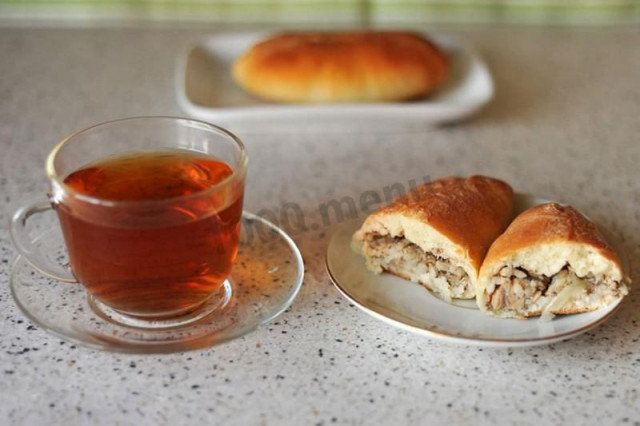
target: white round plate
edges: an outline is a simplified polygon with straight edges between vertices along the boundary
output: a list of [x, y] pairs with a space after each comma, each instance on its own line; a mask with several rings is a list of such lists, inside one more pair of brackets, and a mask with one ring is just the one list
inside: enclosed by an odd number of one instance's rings
[[[131, 353], [163, 353], [178, 352], [209, 347], [244, 335], [281, 314], [291, 304], [298, 293], [302, 283], [304, 270], [302, 257], [294, 242], [279, 228], [267, 221], [244, 211], [242, 219], [241, 234], [238, 254], [231, 273], [226, 283], [231, 289], [231, 296], [224, 307], [196, 321], [180, 326], [158, 329], [133, 327], [112, 321], [95, 311], [83, 286], [75, 283], [70, 284], [45, 277], [31, 267], [23, 257], [19, 256], [14, 265], [11, 277], [11, 291], [16, 304], [31, 321], [48, 331], [66, 340], [100, 350]], [[36, 238], [35, 242], [52, 260], [64, 263], [66, 251], [59, 227], [53, 227]]]
[[[376, 275], [367, 269], [363, 257], [351, 249], [351, 236], [361, 226], [363, 219], [343, 223], [332, 236], [328, 247], [326, 263], [331, 280], [344, 297], [368, 314], [392, 325], [425, 336], [450, 342], [486, 346], [498, 346], [511, 347], [547, 344], [574, 337], [601, 324], [613, 314], [619, 305], [620, 301], [596, 311], [572, 315], [556, 316], [552, 321], [535, 319], [524, 320], [495, 318], [483, 313], [477, 308], [475, 300], [459, 301], [449, 304], [437, 298], [418, 284], [387, 274]], [[516, 194], [516, 211], [520, 212], [530, 207], [550, 201], [528, 195]], [[602, 232], [621, 258], [624, 268], [628, 273], [628, 262], [625, 251], [618, 240], [611, 232], [599, 227]]]

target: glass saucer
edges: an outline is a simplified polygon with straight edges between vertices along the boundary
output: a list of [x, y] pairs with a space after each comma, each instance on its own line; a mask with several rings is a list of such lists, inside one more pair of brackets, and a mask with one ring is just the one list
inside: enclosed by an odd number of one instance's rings
[[[233, 269], [225, 285], [225, 290], [229, 296], [222, 307], [192, 322], [169, 328], [140, 328], [120, 323], [96, 310], [93, 302], [82, 285], [65, 283], [42, 275], [31, 267], [23, 257], [19, 256], [14, 263], [10, 282], [12, 295], [17, 305], [31, 321], [63, 339], [99, 350], [133, 353], [165, 353], [192, 350], [213, 346], [246, 334], [281, 314], [294, 300], [302, 284], [304, 268], [300, 252], [289, 236], [278, 227], [263, 219], [245, 212], [242, 218], [242, 229], [238, 255]], [[57, 226], [36, 237], [36, 244], [54, 260], [65, 263], [66, 253], [61, 233]]]

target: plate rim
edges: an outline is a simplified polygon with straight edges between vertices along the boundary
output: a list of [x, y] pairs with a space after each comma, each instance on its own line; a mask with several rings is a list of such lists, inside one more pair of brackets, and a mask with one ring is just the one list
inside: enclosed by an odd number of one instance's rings
[[[454, 343], [481, 346], [507, 347], [530, 346], [553, 343], [575, 337], [600, 325], [605, 322], [618, 311], [625, 297], [619, 298], [609, 312], [591, 322], [576, 329], [544, 337], [507, 339], [495, 338], [486, 338], [470, 336], [463, 336], [437, 330], [419, 327], [409, 324], [387, 316], [375, 310], [360, 302], [342, 286], [331, 270], [329, 259], [329, 249], [338, 231], [334, 231], [329, 241], [325, 255], [325, 268], [333, 285], [348, 301], [352, 303], [362, 311], [376, 319], [401, 329], [437, 340]], [[553, 202], [564, 204], [528, 193], [519, 193], [514, 193], [514, 198], [534, 198], [542, 203]], [[616, 254], [621, 258], [623, 269], [628, 269], [628, 262], [626, 252]], [[596, 223], [597, 227], [611, 236], [616, 236], [608, 228]], [[365, 218], [356, 218], [341, 225], [345, 227], [352, 222], [362, 222]], [[535, 321], [540, 319], [536, 318], [524, 321]], [[623, 245], [621, 241], [616, 241], [617, 245]]]
[[381, 114], [405, 117], [407, 113], [419, 114], [426, 121], [436, 123], [446, 123], [460, 120], [470, 116], [489, 103], [495, 97], [495, 82], [488, 66], [474, 48], [457, 37], [423, 31], [419, 31], [440, 45], [457, 49], [469, 60], [470, 66], [477, 67], [482, 74], [485, 81], [487, 94], [479, 100], [469, 101], [461, 105], [453, 102], [380, 103], [309, 104], [280, 104], [276, 103], [263, 105], [207, 107], [195, 103], [189, 98], [186, 88], [189, 57], [195, 49], [201, 48], [210, 51], [207, 45], [212, 40], [228, 38], [245, 38], [256, 41], [278, 32], [274, 31], [226, 31], [204, 37], [191, 43], [179, 54], [175, 69], [175, 87], [178, 104], [183, 111], [204, 118], [218, 120], [229, 120], [284, 117], [291, 118], [313, 114], [319, 119], [333, 117], [345, 112], [355, 112], [368, 115]]

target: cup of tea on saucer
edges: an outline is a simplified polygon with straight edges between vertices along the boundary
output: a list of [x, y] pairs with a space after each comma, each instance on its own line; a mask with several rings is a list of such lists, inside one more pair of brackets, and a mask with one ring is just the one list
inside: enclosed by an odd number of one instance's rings
[[[145, 337], [128, 342], [129, 346], [167, 345], [174, 342], [167, 331], [180, 329], [190, 335], [208, 321], [220, 323], [223, 316], [228, 323], [234, 314], [231, 305], [238, 305], [237, 290], [246, 298], [247, 289], [235, 288], [229, 276], [241, 250], [241, 230], [246, 220], [275, 228], [275, 233], [284, 239], [281, 249], [298, 260], [299, 254], [295, 245], [283, 232], [260, 218], [243, 215], [243, 201], [248, 155], [241, 140], [229, 131], [209, 123], [190, 119], [167, 117], [136, 117], [102, 123], [77, 132], [61, 141], [51, 152], [46, 161], [46, 172], [50, 189], [46, 200], [36, 201], [17, 210], [11, 221], [11, 236], [25, 266], [29, 264], [45, 278], [58, 283], [75, 283], [83, 286], [89, 313], [95, 321], [123, 329], [114, 335], [142, 333]], [[63, 265], [42, 240], [29, 238], [27, 226], [30, 216], [51, 209], [56, 212], [62, 237], [57, 240], [68, 256], [68, 265]], [[23, 306], [35, 296], [16, 295], [16, 286], [24, 285], [15, 275], [11, 280], [15, 298], [24, 312], [33, 317], [35, 308]], [[292, 271], [287, 279], [297, 294], [299, 271]], [[251, 238], [250, 246], [274, 243]], [[92, 338], [102, 338], [105, 331], [92, 330]], [[251, 257], [265, 256], [256, 251]]]

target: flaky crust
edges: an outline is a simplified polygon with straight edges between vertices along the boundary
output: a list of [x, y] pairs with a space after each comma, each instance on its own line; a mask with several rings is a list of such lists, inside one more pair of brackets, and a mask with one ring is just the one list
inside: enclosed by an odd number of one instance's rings
[[312, 103], [390, 101], [406, 100], [426, 95], [443, 82], [450, 73], [449, 61], [443, 52], [423, 37], [411, 32], [362, 31], [358, 32], [316, 32], [280, 34], [257, 44], [235, 61], [232, 71], [235, 81], [248, 92], [268, 100], [280, 102], [307, 102]]
[[512, 217], [513, 207], [513, 192], [510, 186], [504, 182], [496, 179], [482, 176], [473, 176], [468, 178], [450, 177], [437, 180], [420, 186], [369, 216], [354, 237], [354, 241], [363, 241], [366, 234], [371, 233], [395, 236], [403, 236], [426, 251], [438, 250], [447, 258], [464, 268], [475, 288], [478, 273], [488, 248], [507, 226]]

